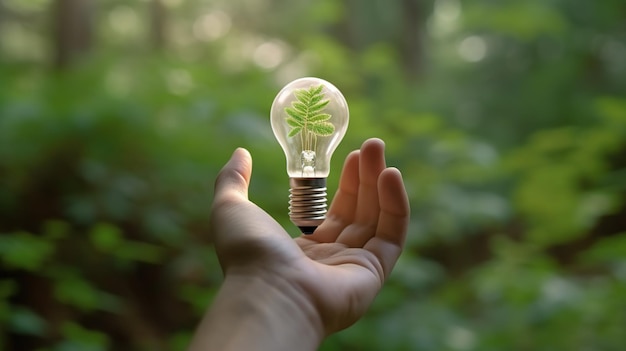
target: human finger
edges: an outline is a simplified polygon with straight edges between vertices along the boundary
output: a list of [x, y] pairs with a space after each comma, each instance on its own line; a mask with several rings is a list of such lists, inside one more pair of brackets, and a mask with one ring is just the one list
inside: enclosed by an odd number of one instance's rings
[[360, 150], [354, 150], [346, 157], [340, 178], [338, 189], [332, 201], [325, 220], [316, 230], [312, 235], [306, 237], [319, 242], [334, 242], [339, 234], [347, 225], [353, 221], [354, 215], [357, 205], [357, 199], [359, 179], [359, 160]]
[[374, 235], [378, 220], [379, 210], [378, 178], [381, 173], [386, 167], [384, 152], [384, 142], [379, 139], [373, 138], [365, 141], [361, 148], [359, 163], [359, 181], [356, 208], [353, 223], [342, 232], [337, 239], [337, 242], [343, 243], [350, 247], [361, 247]]
[[242, 148], [237, 148], [233, 153], [229, 160], [223, 167], [216, 178], [214, 194], [214, 203], [217, 202], [241, 199], [248, 200], [248, 190], [252, 169], [252, 159], [248, 151]]
[[368, 241], [364, 246], [365, 249], [373, 253], [379, 260], [383, 269], [384, 277], [388, 276], [396, 262], [403, 248], [407, 233], [410, 219], [410, 207], [408, 198], [400, 171], [395, 168], [387, 168], [380, 175], [378, 183], [380, 210], [375, 236]]
[[302, 252], [280, 225], [268, 214], [255, 204], [248, 200], [248, 190], [252, 169], [252, 160], [248, 151], [242, 148], [237, 148], [219, 173], [215, 182], [215, 194], [209, 222], [210, 229], [209, 234], [221, 265], [225, 271], [233, 265], [250, 264], [260, 260], [265, 261], [265, 264], [280, 262], [290, 262], [291, 258], [298, 258], [302, 256]]

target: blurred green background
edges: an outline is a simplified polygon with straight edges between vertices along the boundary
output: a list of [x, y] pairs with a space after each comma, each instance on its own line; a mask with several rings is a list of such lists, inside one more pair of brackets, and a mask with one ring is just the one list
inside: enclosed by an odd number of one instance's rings
[[402, 169], [411, 200], [412, 219], [407, 248], [375, 304], [363, 320], [326, 340], [321, 350], [623, 350], [626, 345], [626, 3], [622, 0], [582, 1], [550, 0], [322, 0], [312, 1], [290, 0], [0, 0], [0, 350], [183, 350], [221, 280], [221, 273], [207, 237], [207, 221], [215, 175], [237, 145], [249, 148], [255, 161], [251, 198], [297, 235], [287, 216], [288, 184], [283, 155], [269, 128], [269, 107], [283, 84], [303, 76], [317, 76], [334, 83], [345, 95], [352, 111], [347, 136], [335, 154], [329, 185], [334, 190], [344, 157], [370, 136], [386, 140], [388, 164]]

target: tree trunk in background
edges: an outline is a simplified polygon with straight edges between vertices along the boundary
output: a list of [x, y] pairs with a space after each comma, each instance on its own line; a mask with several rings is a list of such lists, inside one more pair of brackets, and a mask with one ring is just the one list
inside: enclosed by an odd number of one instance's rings
[[4, 55], [3, 56], [4, 52], [2, 49], [3, 48], [2, 41], [4, 39], [1, 35], [2, 30], [2, 26], [5, 22], [5, 17], [8, 17], [7, 11], [4, 4], [4, 0], [0, 0], [0, 60]]
[[91, 49], [93, 42], [93, 13], [94, 5], [93, 0], [55, 0], [53, 5], [54, 47], [54, 64], [57, 69], [63, 69], [68, 67], [80, 56], [85, 54]]
[[412, 80], [416, 80], [421, 72], [423, 60], [422, 46], [423, 48], [422, 38], [425, 19], [423, 12], [422, 0], [403, 0], [402, 3], [404, 17], [403, 22], [402, 35], [400, 45], [400, 50], [405, 68], [408, 75]]
[[[369, 45], [379, 42], [388, 42], [392, 44], [401, 58], [401, 64], [408, 79], [413, 81], [418, 79], [424, 65], [423, 44], [423, 38], [426, 18], [429, 14], [428, 10], [432, 0], [406, 0], [385, 2], [381, 0], [369, 2], [370, 7], [364, 7], [362, 1], [356, 0], [343, 0], [343, 4], [345, 13], [342, 19], [335, 28], [335, 36], [346, 46], [356, 52], [366, 49]], [[389, 21], [390, 14], [397, 16], [396, 21]]]
[[359, 33], [358, 18], [363, 14], [359, 9], [359, 4], [358, 0], [343, 0], [344, 14], [334, 29], [334, 36], [338, 38], [341, 43], [342, 43], [352, 50], [357, 50], [360, 46], [360, 38], [361, 34]]
[[166, 30], [167, 26], [167, 12], [162, 0], [152, 0], [150, 3], [150, 39], [152, 46], [155, 50], [160, 50], [165, 48], [167, 44]]

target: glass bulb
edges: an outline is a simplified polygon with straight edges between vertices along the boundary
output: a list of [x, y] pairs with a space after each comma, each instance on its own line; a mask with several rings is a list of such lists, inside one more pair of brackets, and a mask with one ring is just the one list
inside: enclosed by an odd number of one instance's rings
[[348, 129], [349, 113], [347, 102], [339, 90], [333, 84], [318, 78], [308, 77], [298, 79], [286, 85], [275, 98], [271, 108], [271, 127], [286, 156], [287, 172], [290, 178], [290, 219], [306, 234], [310, 234], [325, 218], [327, 205], [326, 194], [326, 179], [330, 172], [330, 158]]

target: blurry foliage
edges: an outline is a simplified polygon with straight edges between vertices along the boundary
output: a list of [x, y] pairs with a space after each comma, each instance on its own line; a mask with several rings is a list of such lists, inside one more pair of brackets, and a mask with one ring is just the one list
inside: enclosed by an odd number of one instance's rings
[[[288, 183], [282, 153], [269, 127], [269, 107], [277, 91], [290, 80], [311, 74], [329, 80], [344, 92], [351, 110], [350, 128], [335, 157], [328, 187], [334, 190], [344, 156], [368, 137], [380, 137], [386, 141], [388, 163], [402, 170], [412, 205], [412, 223], [406, 251], [368, 315], [354, 326], [325, 340], [322, 350], [621, 350], [626, 343], [626, 102], [626, 34], [624, 1], [580, 2], [550, 1], [368, 1], [361, 6], [349, 1], [164, 1], [166, 46], [156, 50], [147, 45], [151, 2], [108, 1], [92, 6], [97, 41], [92, 50], [64, 71], [52, 71], [48, 47], [52, 0], [0, 2], [0, 264], [0, 350], [182, 350], [220, 283], [221, 271], [206, 235], [214, 177], [237, 145], [249, 148], [256, 164], [249, 196], [294, 234], [298, 231], [287, 219]], [[421, 58], [419, 76], [415, 76], [408, 58]], [[420, 46], [403, 40], [417, 27]], [[418, 4], [419, 16], [407, 16], [404, 6]], [[422, 17], [418, 27], [409, 22]]]

